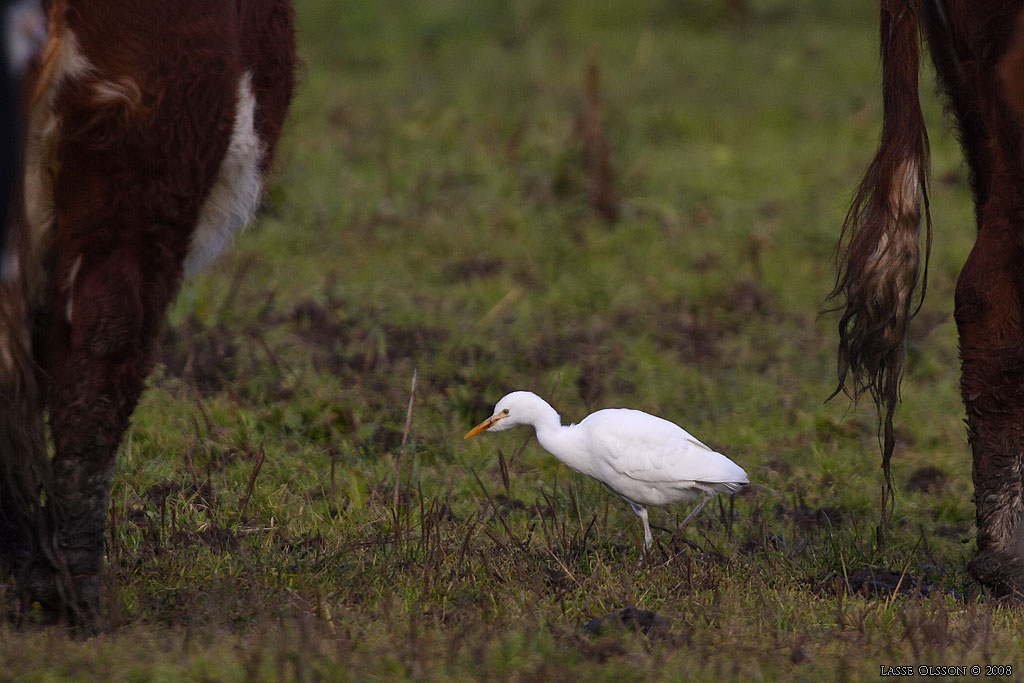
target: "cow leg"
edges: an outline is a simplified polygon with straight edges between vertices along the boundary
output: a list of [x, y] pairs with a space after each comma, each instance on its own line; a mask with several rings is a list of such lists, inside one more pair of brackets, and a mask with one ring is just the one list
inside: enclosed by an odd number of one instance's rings
[[955, 314], [959, 332], [962, 367], [961, 389], [966, 409], [968, 433], [973, 455], [978, 552], [968, 566], [975, 579], [1004, 595], [1024, 596], [1024, 307], [1024, 242], [1014, 233], [1012, 217], [1016, 212], [999, 208], [999, 201], [990, 201], [982, 212], [978, 239], [958, 279]]
[[100, 629], [100, 593], [107, 510], [117, 449], [150, 370], [152, 346], [158, 327], [179, 278], [180, 266], [157, 257], [148, 259], [134, 247], [77, 256], [66, 270], [70, 276], [51, 287], [47, 339], [41, 362], [49, 381], [47, 398], [54, 448], [52, 489], [47, 495], [53, 552], [59, 566], [37, 564], [28, 580], [32, 597], [87, 633]]

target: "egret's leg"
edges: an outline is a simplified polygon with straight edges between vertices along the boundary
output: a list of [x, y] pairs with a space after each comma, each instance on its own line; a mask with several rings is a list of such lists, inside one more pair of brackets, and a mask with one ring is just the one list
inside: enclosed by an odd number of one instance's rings
[[713, 495], [712, 493], [706, 493], [704, 497], [688, 515], [678, 528], [681, 529], [685, 528], [690, 521], [711, 499]]
[[630, 505], [635, 514], [641, 518], [643, 525], [645, 541], [644, 542], [644, 547], [645, 551], [651, 548], [653, 544], [653, 536], [649, 524], [647, 507], [637, 505], [631, 502]]

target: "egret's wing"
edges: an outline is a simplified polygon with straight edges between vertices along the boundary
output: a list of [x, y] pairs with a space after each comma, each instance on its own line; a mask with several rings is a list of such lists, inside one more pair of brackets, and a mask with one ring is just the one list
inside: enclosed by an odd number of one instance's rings
[[688, 482], [723, 483], [747, 483], [747, 476], [743, 469], [723, 455], [714, 451], [680, 427], [666, 420], [638, 411], [623, 409], [597, 411], [579, 424], [587, 430], [593, 456], [618, 473], [639, 481], [655, 483]]

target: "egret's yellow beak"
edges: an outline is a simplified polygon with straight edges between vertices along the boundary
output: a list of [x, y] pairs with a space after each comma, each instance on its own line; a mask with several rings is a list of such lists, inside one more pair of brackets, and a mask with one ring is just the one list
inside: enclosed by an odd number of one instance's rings
[[467, 439], [487, 430], [500, 420], [507, 416], [503, 414], [497, 414], [488, 418], [476, 426], [467, 433], [464, 438]]

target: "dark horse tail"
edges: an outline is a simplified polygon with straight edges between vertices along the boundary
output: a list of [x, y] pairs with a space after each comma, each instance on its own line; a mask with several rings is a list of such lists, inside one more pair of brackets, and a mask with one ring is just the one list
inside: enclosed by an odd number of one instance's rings
[[[867, 390], [878, 407], [883, 439], [883, 472], [891, 492], [890, 460], [894, 447], [893, 416], [899, 397], [908, 326], [924, 297], [923, 283], [915, 306], [915, 291], [925, 278], [931, 241], [931, 226], [927, 198], [928, 140], [918, 96], [921, 0], [881, 0], [881, 45], [884, 121], [878, 149], [859, 186], [845, 221], [837, 253], [837, 280], [830, 297], [842, 313], [839, 324], [838, 385], [835, 393], [842, 391], [856, 399]], [[926, 229], [925, 257], [922, 264], [919, 240], [923, 212]]]

